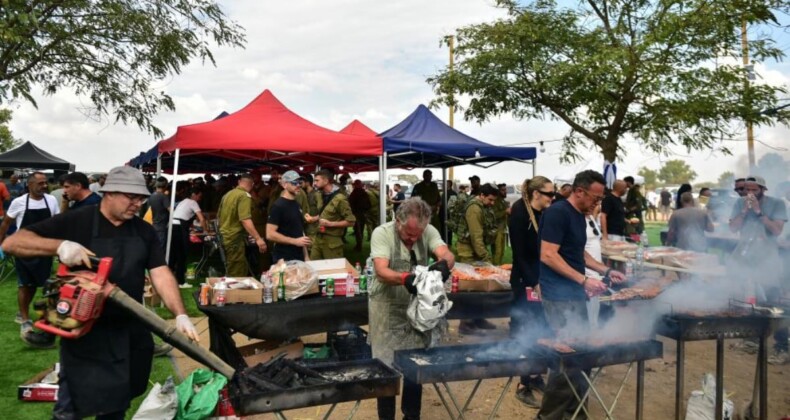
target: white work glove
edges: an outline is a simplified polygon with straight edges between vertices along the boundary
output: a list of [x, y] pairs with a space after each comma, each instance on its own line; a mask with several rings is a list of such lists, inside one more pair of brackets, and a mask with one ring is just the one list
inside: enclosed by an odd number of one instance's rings
[[187, 314], [181, 314], [176, 317], [176, 326], [179, 331], [184, 334], [192, 340], [199, 343], [199, 335], [195, 327], [189, 318]]
[[57, 250], [57, 254], [60, 262], [68, 266], [73, 266], [84, 265], [90, 268], [91, 266], [89, 256], [95, 256], [95, 254], [80, 244], [72, 241], [64, 240], [59, 246]]

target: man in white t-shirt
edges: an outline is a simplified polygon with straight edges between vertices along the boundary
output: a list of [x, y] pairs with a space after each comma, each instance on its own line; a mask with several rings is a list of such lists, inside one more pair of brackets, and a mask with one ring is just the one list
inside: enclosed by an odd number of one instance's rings
[[193, 188], [190, 193], [190, 197], [183, 200], [177, 205], [173, 214], [173, 224], [170, 260], [168, 264], [177, 279], [180, 288], [191, 288], [192, 286], [186, 282], [186, 263], [189, 240], [190, 227], [195, 217], [199, 220], [204, 232], [207, 232], [207, 221], [204, 216], [198, 203], [202, 197], [202, 191], [198, 188]]
[[[17, 320], [21, 325], [20, 333], [23, 340], [35, 347], [51, 347], [54, 343], [54, 337], [42, 335], [28, 334], [32, 332], [33, 326], [29, 316], [29, 306], [38, 287], [43, 287], [51, 273], [52, 263], [52, 257], [36, 257], [32, 258], [16, 258], [15, 263], [18, 281], [18, 303], [19, 311], [17, 315]], [[0, 244], [4, 239], [11, 223], [15, 223], [18, 230], [53, 216], [59, 213], [58, 201], [51, 195], [46, 193], [48, 185], [46, 176], [40, 172], [34, 172], [27, 180], [29, 193], [21, 195], [12, 201], [0, 227]]]

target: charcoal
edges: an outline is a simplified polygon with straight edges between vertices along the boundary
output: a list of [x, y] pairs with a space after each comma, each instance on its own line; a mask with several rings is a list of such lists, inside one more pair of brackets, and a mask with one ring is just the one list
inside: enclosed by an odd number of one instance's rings
[[271, 381], [277, 384], [282, 386], [287, 387], [294, 373], [289, 367], [283, 365], [283, 368], [275, 375], [271, 379]]
[[314, 370], [310, 369], [299, 364], [289, 359], [284, 359], [284, 363], [290, 368], [301, 375], [314, 378], [323, 378], [323, 376], [319, 373]]
[[261, 390], [266, 390], [270, 391], [275, 390], [281, 390], [285, 388], [266, 379], [253, 374], [247, 374], [246, 378], [256, 389]]

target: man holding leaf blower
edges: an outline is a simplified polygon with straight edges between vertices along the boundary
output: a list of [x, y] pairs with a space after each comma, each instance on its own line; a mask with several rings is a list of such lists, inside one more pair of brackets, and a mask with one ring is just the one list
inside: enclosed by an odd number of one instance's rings
[[[145, 272], [148, 271], [154, 286], [169, 310], [176, 315], [176, 328], [194, 341], [199, 341], [197, 332], [186, 313], [175, 278], [167, 265], [156, 235], [152, 227], [137, 216], [140, 208], [150, 194], [141, 171], [127, 166], [112, 168], [100, 190], [104, 195], [99, 205], [89, 206], [61, 214], [25, 228], [2, 243], [2, 250], [17, 257], [58, 256], [61, 263], [71, 267], [90, 266], [89, 256], [114, 258], [109, 280], [136, 301], [142, 301]], [[151, 334], [140, 321], [109, 301], [90, 332], [78, 339], [61, 339], [60, 356], [61, 370], [58, 397], [53, 413], [53, 419], [68, 419], [95, 416], [98, 420], [123, 419], [132, 399], [142, 394], [146, 389], [151, 367], [153, 344]]]

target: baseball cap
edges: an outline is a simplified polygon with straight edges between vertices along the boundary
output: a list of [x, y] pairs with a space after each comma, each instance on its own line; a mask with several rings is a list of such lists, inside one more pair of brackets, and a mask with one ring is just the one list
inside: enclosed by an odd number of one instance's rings
[[291, 170], [290, 170], [285, 172], [285, 173], [281, 175], [281, 180], [284, 182], [295, 183], [302, 180], [301, 176], [295, 171]]
[[130, 166], [120, 166], [111, 169], [107, 177], [104, 185], [100, 188], [99, 192], [115, 192], [141, 195], [144, 196], [151, 196], [146, 184], [145, 179], [141, 171]]
[[766, 183], [764, 178], [760, 176], [750, 176], [745, 179], [746, 182], [753, 182], [757, 184], [761, 187], [767, 189]]
[[480, 181], [480, 180], [479, 176], [475, 175], [472, 176], [468, 178], [470, 181], [475, 180]]

